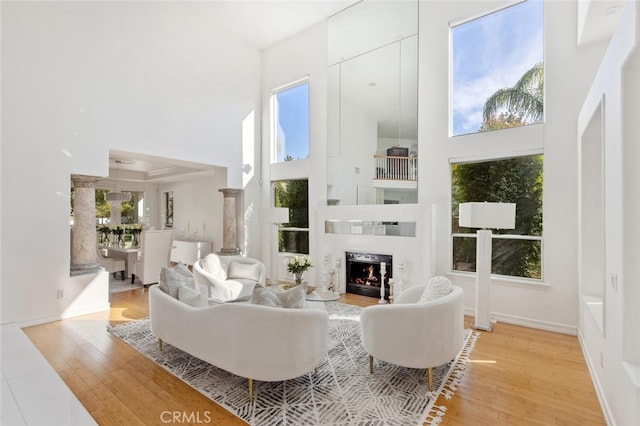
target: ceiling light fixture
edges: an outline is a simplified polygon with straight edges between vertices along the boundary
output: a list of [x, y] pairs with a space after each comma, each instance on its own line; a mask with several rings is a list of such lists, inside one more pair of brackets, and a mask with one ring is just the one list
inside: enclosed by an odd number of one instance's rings
[[[131, 198], [131, 194], [119, 192], [116, 187], [116, 192], [108, 192], [105, 197], [107, 201], [129, 201]], [[119, 174], [119, 168], [123, 161], [119, 160], [114, 160], [117, 166], [117, 169], [114, 178], [116, 180], [118, 180]]]

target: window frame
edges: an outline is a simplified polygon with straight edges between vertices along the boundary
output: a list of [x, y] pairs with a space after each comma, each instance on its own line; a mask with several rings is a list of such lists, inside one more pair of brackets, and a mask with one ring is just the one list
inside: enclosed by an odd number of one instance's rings
[[[271, 89], [270, 98], [270, 164], [281, 164], [290, 161], [302, 160], [310, 157], [310, 141], [311, 133], [310, 129], [311, 103], [310, 99], [311, 91], [310, 79], [308, 75], [304, 77]], [[308, 103], [307, 101], [307, 144], [306, 148], [307, 156], [303, 158], [294, 159], [290, 160], [286, 160], [287, 156], [286, 151], [283, 152], [284, 158], [278, 161], [278, 152], [277, 145], [278, 141], [279, 117], [279, 110], [277, 107], [277, 101], [278, 95], [295, 88], [299, 87], [307, 84]]]
[[[276, 194], [276, 185], [280, 182], [305, 181], [307, 182], [307, 227], [301, 227], [291, 226], [290, 223], [282, 224], [278, 224], [276, 231], [276, 254], [286, 256], [295, 255], [309, 255], [311, 250], [310, 233], [309, 201], [309, 194], [308, 190], [309, 186], [309, 180], [306, 176], [305, 178], [290, 178], [288, 179], [284, 178], [271, 181], [272, 205], [274, 207], [285, 207], [290, 208], [287, 206], [283, 206], [279, 204]], [[279, 242], [280, 234], [282, 231], [301, 232], [306, 232], [308, 248], [307, 253], [299, 252], [280, 251]]]
[[[454, 112], [454, 64], [455, 60], [454, 53], [454, 29], [470, 23], [521, 5], [531, 0], [514, 0], [508, 4], [499, 6], [494, 8], [490, 8], [485, 11], [460, 19], [456, 19], [449, 22], [449, 68], [448, 77], [449, 81], [448, 94], [448, 134], [449, 138], [455, 138], [474, 135], [485, 132], [504, 129], [494, 129], [470, 131], [466, 131], [459, 133], [455, 133]], [[545, 54], [544, 41], [545, 37], [544, 26], [545, 19], [544, 14], [545, 5], [543, 0], [532, 0], [540, 2], [542, 9], [542, 40], [541, 44], [542, 56], [541, 62], [544, 70], [545, 68]], [[509, 127], [505, 128], [524, 127], [546, 123], [546, 98], [544, 89], [542, 96], [542, 101], [543, 107], [542, 118], [538, 121], [524, 125]], [[496, 91], [502, 89], [501, 87], [496, 87]], [[543, 75], [543, 86], [546, 79]], [[482, 126], [484, 122], [479, 123]]]
[[[468, 233], [458, 232], [453, 232], [453, 216], [452, 212], [453, 204], [453, 181], [452, 166], [456, 164], [473, 164], [505, 160], [521, 157], [534, 156], [543, 156], [544, 163], [544, 154], [543, 150], [529, 150], [484, 157], [467, 157], [451, 158], [449, 161], [449, 175], [450, 179], [449, 190], [449, 211], [448, 215], [449, 219], [449, 273], [467, 276], [475, 276], [477, 271], [467, 271], [454, 269], [455, 256], [454, 253], [454, 238], [470, 238], [477, 239], [477, 232], [473, 231]], [[544, 282], [545, 277], [544, 244], [544, 213], [542, 219], [542, 228], [541, 235], [506, 234], [492, 233], [492, 247], [494, 240], [510, 240], [533, 241], [539, 241], [540, 247], [540, 278], [535, 278], [522, 276], [498, 274], [491, 272], [490, 277], [504, 280], [522, 282], [530, 284], [539, 284]], [[542, 205], [542, 209], [544, 212], [544, 166], [543, 169], [543, 193], [541, 201]]]

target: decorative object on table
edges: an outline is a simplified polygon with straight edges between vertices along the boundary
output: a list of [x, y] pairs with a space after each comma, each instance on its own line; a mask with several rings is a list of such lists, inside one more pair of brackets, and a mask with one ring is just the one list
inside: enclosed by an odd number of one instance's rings
[[389, 292], [388, 303], [391, 304], [393, 303], [394, 297], [394, 289], [395, 283], [393, 278], [389, 278], [388, 282], [389, 286]]
[[386, 267], [386, 263], [384, 262], [380, 262], [380, 277], [381, 275], [380, 284], [380, 300], [377, 302], [380, 304], [385, 304], [388, 302], [384, 299], [385, 293], [385, 285]]
[[328, 289], [329, 287], [329, 275], [330, 273], [328, 268], [330, 260], [330, 259], [329, 255], [325, 255], [323, 258], [323, 269], [322, 288], [324, 289]]
[[109, 242], [109, 238], [110, 230], [108, 226], [103, 224], [104, 225], [98, 225], [96, 229], [98, 233], [98, 242], [99, 246], [108, 246]]
[[[324, 305], [329, 313], [329, 338], [326, 359], [318, 368], [317, 378], [312, 372], [288, 381], [258, 382], [253, 402], [248, 401], [245, 379], [213, 366], [168, 344], [160, 352], [156, 338], [149, 330], [149, 319], [129, 322], [109, 328], [110, 332], [153, 361], [251, 425], [341, 424], [347, 426], [372, 423], [389, 424], [438, 424], [446, 413], [445, 402], [453, 397], [458, 384], [463, 380], [465, 369], [480, 334], [466, 329], [463, 349], [454, 360], [433, 370], [433, 392], [428, 391], [428, 378], [424, 369], [409, 369], [380, 361], [373, 375], [368, 372], [368, 356], [361, 343], [359, 316], [362, 308], [337, 302]], [[384, 407], [379, 406], [380, 399], [384, 399]], [[439, 405], [434, 403], [442, 395]], [[393, 397], [388, 397], [387, 392], [393, 392]]]
[[134, 247], [138, 247], [139, 243], [139, 238], [141, 231], [142, 233], [143, 225], [141, 224], [129, 224], [131, 225], [126, 225], [126, 229], [131, 235], [131, 246]]
[[309, 268], [314, 266], [309, 256], [306, 255], [302, 256], [296, 256], [290, 257], [285, 260], [285, 264], [288, 271], [294, 275], [294, 281], [296, 285], [302, 284], [303, 275]]
[[459, 227], [482, 228], [477, 230], [476, 253], [476, 314], [474, 328], [486, 331], [492, 331], [492, 325], [490, 315], [490, 295], [492, 252], [492, 229], [515, 229], [516, 203], [477, 202], [459, 203]]

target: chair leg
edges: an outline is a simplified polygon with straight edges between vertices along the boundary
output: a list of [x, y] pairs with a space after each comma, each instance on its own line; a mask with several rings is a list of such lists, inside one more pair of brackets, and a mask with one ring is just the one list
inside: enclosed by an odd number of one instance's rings
[[117, 279], [117, 277], [116, 272], [113, 272], [113, 278], [116, 279]]
[[125, 272], [124, 270], [120, 272], [121, 276], [121, 279], [124, 283], [125, 279]]
[[371, 354], [369, 357], [369, 369], [370, 373], [373, 373], [373, 357]]
[[131, 276], [131, 284], [134, 284], [135, 278], [135, 274], [132, 273]]
[[164, 350], [163, 349], [163, 343], [162, 339], [158, 339], [158, 346], [160, 351]]
[[249, 401], [253, 401], [253, 379], [249, 378], [248, 381]]
[[317, 377], [318, 375], [318, 369], [316, 366], [314, 369], [314, 376]]
[[432, 391], [433, 379], [433, 368], [429, 367], [431, 368], [428, 368], [428, 376], [429, 390]]

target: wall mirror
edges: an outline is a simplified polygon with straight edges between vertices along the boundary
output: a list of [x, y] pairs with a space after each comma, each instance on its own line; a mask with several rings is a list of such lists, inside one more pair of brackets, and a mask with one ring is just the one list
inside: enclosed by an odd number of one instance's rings
[[417, 203], [418, 148], [417, 137], [418, 1], [396, 2], [376, 2], [364, 1], [330, 18], [328, 25], [329, 66], [328, 73], [328, 165], [327, 195], [328, 204], [356, 205]]

